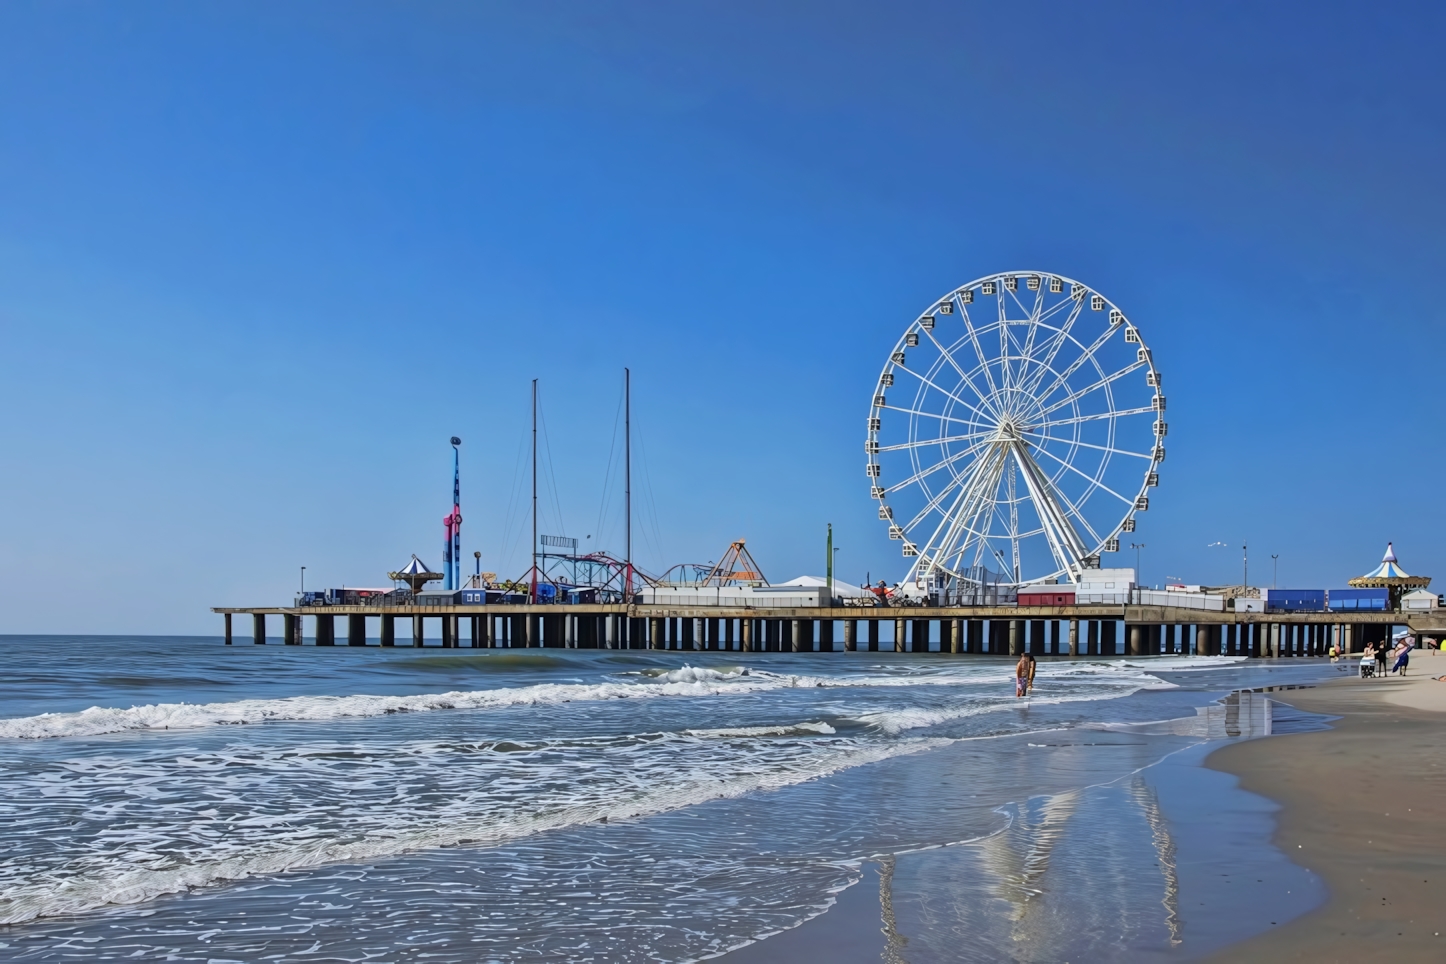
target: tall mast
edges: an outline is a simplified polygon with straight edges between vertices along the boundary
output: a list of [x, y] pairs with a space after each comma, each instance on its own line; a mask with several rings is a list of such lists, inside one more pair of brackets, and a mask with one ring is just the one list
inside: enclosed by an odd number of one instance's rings
[[625, 368], [625, 544], [625, 602], [630, 604], [632, 600], [633, 568], [631, 553], [631, 477], [630, 392], [630, 369]]
[[532, 471], [532, 561], [530, 584], [530, 601], [535, 604], [537, 600], [537, 547], [538, 543], [537, 524], [537, 395], [538, 379], [532, 379], [532, 451], [531, 455]]
[[460, 530], [462, 519], [460, 511], [460, 490], [459, 449], [461, 442], [460, 437], [452, 436], [451, 441], [454, 451], [454, 484], [450, 551], [451, 563], [451, 571], [449, 575], [449, 589], [461, 589], [460, 565], [461, 553]]

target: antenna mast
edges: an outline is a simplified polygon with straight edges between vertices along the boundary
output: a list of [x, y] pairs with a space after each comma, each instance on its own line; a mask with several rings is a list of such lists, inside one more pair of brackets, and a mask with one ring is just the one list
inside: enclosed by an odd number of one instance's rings
[[631, 471], [630, 398], [630, 369], [625, 368], [625, 543], [625, 603], [632, 604], [633, 567], [631, 553]]
[[532, 379], [532, 451], [531, 455], [532, 473], [532, 562], [530, 577], [530, 601], [535, 604], [537, 600], [537, 548], [538, 544], [537, 521], [537, 397], [538, 379]]

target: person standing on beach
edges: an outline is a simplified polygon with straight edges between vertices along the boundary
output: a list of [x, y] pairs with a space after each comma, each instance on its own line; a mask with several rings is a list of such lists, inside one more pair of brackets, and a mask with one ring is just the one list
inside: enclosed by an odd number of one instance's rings
[[1409, 660], [1409, 655], [1410, 651], [1413, 647], [1413, 641], [1411, 637], [1406, 637], [1401, 644], [1393, 670], [1401, 676], [1405, 676]]
[[1388, 660], [1389, 640], [1382, 643], [1375, 653], [1377, 666], [1377, 675], [1383, 677], [1387, 674]]

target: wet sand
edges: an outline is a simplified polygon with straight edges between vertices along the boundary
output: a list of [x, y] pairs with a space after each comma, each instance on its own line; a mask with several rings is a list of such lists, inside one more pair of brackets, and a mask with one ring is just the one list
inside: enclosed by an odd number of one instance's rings
[[1412, 676], [1379, 680], [1343, 679], [1314, 689], [1278, 694], [1279, 699], [1305, 711], [1341, 716], [1328, 731], [1279, 736], [1225, 747], [1210, 755], [1206, 765], [1238, 776], [1242, 787], [1281, 804], [1275, 842], [1287, 855], [1325, 880], [1330, 896], [1320, 908], [1219, 953], [1212, 960], [1236, 962], [1309, 960], [1315, 962], [1435, 962], [1446, 960], [1446, 829], [1446, 684], [1430, 677], [1446, 674], [1446, 657], [1420, 654], [1412, 661]]

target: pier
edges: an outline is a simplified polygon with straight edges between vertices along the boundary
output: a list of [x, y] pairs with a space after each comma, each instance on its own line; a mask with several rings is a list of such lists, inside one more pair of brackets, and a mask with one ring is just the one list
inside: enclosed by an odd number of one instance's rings
[[1344, 653], [1360, 653], [1368, 643], [1388, 641], [1395, 627], [1404, 624], [1419, 633], [1446, 633], [1441, 617], [1393, 612], [1236, 612], [1133, 605], [931, 607], [829, 607], [746, 609], [737, 606], [679, 607], [616, 604], [518, 605], [307, 606], [212, 609], [223, 616], [226, 645], [234, 644], [233, 616], [251, 616], [251, 641], [266, 644], [270, 617], [280, 617], [283, 645], [302, 645], [305, 622], [312, 622], [314, 645], [383, 646], [425, 647], [427, 627], [438, 627], [444, 648], [533, 648], [715, 652], [897, 652], [1000, 656], [1131, 657], [1158, 655], [1225, 655], [1261, 658], [1324, 656], [1334, 644]]

